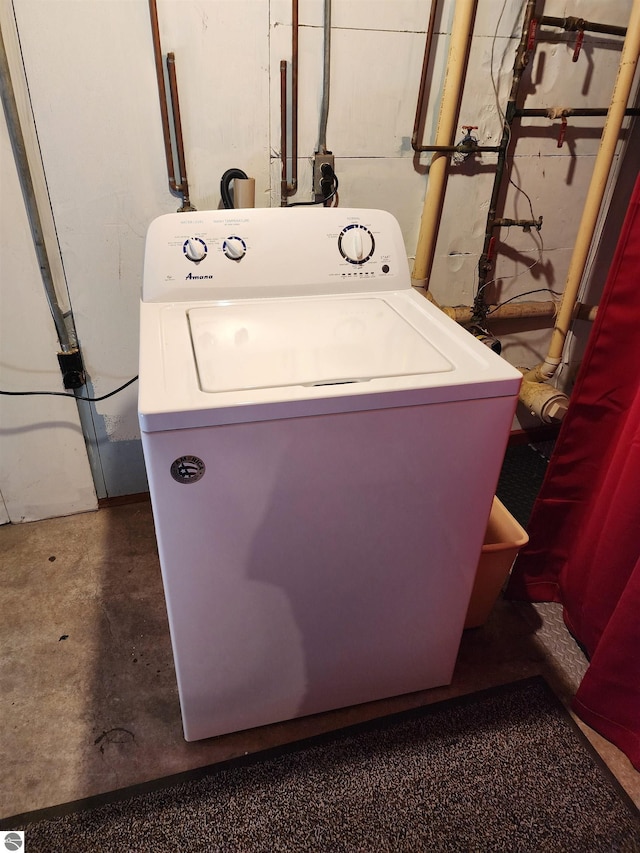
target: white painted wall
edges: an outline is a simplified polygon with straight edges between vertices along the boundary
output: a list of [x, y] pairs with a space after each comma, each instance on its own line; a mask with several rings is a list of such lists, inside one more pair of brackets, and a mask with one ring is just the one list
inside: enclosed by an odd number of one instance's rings
[[[105, 393], [136, 374], [138, 305], [145, 231], [150, 220], [179, 206], [167, 188], [147, 0], [12, 0], [70, 298], [93, 392]], [[283, 0], [158, 0], [163, 50], [175, 53], [192, 202], [201, 209], [219, 206], [219, 178], [228, 167], [240, 167], [255, 177], [257, 206], [280, 204], [280, 61], [291, 57], [291, 2]], [[430, 0], [333, 0], [331, 95], [327, 142], [336, 157], [341, 206], [385, 207], [399, 218], [410, 259], [414, 255], [428, 172], [429, 155], [415, 156], [410, 145]], [[502, 231], [493, 298], [500, 300], [540, 287], [562, 290], [603, 120], [571, 120], [564, 148], [556, 148], [556, 130], [544, 119], [515, 130], [514, 178], [531, 197], [535, 213], [544, 217], [542, 261], [528, 270], [540, 251], [531, 235]], [[452, 305], [471, 302], [496, 156], [488, 155], [451, 171], [431, 284], [437, 299]], [[578, 63], [571, 63], [572, 36], [557, 34], [540, 42], [523, 84], [527, 106], [569, 105], [607, 106], [617, 68], [620, 38], [587, 36]], [[479, 0], [470, 60], [459, 123], [478, 125], [481, 143], [496, 143], [501, 133], [491, 78], [492, 70], [504, 106], [519, 32], [522, 3], [508, 0], [498, 27], [502, 2]], [[132, 493], [147, 488], [136, 421], [136, 386], [92, 407], [87, 432], [99, 496]], [[322, 83], [322, 0], [300, 0], [299, 201], [311, 198], [311, 160], [317, 144]], [[538, 0], [538, 13], [576, 16], [626, 26], [632, 0]], [[443, 0], [438, 18], [424, 143], [433, 139], [454, 2]], [[506, 358], [516, 365], [536, 363], [543, 354], [549, 338], [549, 327], [510, 327], [503, 340]], [[527, 199], [509, 185], [502, 214], [516, 218], [530, 215]], [[528, 298], [548, 299], [544, 292]]]
[[[75, 400], [46, 396], [12, 397], [0, 395], [0, 523], [25, 521], [95, 509], [97, 504]], [[0, 380], [3, 390], [20, 390], [25, 389], [60, 390], [59, 373], [56, 357], [58, 346], [53, 323], [42, 293], [38, 264], [13, 161], [4, 113], [0, 113], [0, 230], [4, 242], [0, 272]]]

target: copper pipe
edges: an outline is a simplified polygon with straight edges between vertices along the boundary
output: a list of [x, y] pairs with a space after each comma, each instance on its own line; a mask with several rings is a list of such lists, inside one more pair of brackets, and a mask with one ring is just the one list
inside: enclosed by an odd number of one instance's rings
[[[594, 117], [606, 116], [608, 113], [608, 108], [580, 108], [558, 107], [551, 107], [547, 108], [516, 108], [514, 115], [516, 117], [544, 117], [552, 120], [563, 117], [579, 116]], [[626, 116], [636, 116], [640, 115], [640, 108], [628, 108], [624, 111]]]
[[470, 147], [459, 145], [418, 145], [418, 139], [424, 108], [426, 93], [426, 87], [431, 50], [435, 26], [435, 17], [439, 0], [432, 0], [427, 30], [424, 56], [418, 95], [411, 145], [415, 152], [454, 153], [459, 152], [464, 154], [488, 152], [497, 153], [501, 150], [500, 146], [477, 146]]
[[[478, 0], [456, 0], [448, 51], [447, 68], [444, 80], [435, 139], [435, 145], [450, 145], [455, 136], [461, 97], [467, 65]], [[429, 178], [426, 189], [412, 274], [412, 285], [428, 287], [440, 224], [450, 159], [441, 153], [434, 153], [429, 166]]]
[[471, 146], [460, 144], [450, 145], [440, 145], [412, 146], [414, 151], [419, 152], [434, 152], [453, 153], [472, 154], [486, 152], [498, 153], [502, 150], [500, 146], [483, 146], [475, 145]]
[[292, 150], [291, 154], [292, 160], [291, 178], [291, 183], [288, 187], [288, 195], [296, 194], [298, 181], [297, 177], [298, 165], [297, 161], [298, 155], [298, 67], [299, 45], [298, 35], [299, 33], [298, 0], [292, 0], [292, 101], [291, 105], [292, 123]]
[[412, 148], [415, 152], [422, 153], [428, 152], [449, 153], [459, 152], [464, 154], [488, 152], [497, 153], [501, 151], [501, 146], [483, 146], [475, 145], [471, 148], [458, 145], [418, 145], [418, 141], [425, 103], [428, 69], [435, 26], [435, 17], [439, 0], [432, 0], [429, 19], [426, 34], [426, 41], [413, 130], [411, 141]]
[[167, 69], [170, 85], [173, 117], [176, 134], [178, 165], [181, 171], [180, 182], [176, 180], [170, 128], [169, 114], [167, 104], [167, 95], [164, 76], [156, 0], [149, 0], [150, 18], [160, 107], [168, 182], [172, 193], [182, 195], [183, 201], [182, 210], [194, 210], [189, 201], [180, 118], [175, 71], [175, 58], [173, 54], [167, 55]]
[[280, 65], [280, 82], [281, 136], [281, 206], [286, 206], [287, 192], [287, 127], [286, 123], [287, 109], [287, 93], [286, 89], [287, 77], [287, 64], [286, 60], [281, 60]]
[[283, 171], [281, 185], [281, 205], [286, 207], [286, 198], [296, 193], [298, 182], [297, 174], [298, 168], [298, 87], [299, 25], [298, 0], [292, 0], [292, 91], [291, 114], [292, 129], [291, 174], [291, 184], [286, 181], [287, 176], [286, 111], [287, 104], [286, 91], [286, 76], [287, 64], [284, 60], [280, 62], [281, 85], [281, 155]]
[[174, 125], [180, 182], [178, 188], [182, 195], [183, 201], [183, 206], [181, 210], [194, 210], [190, 203], [184, 149], [179, 103], [175, 65], [175, 54], [172, 52], [167, 54], [167, 68]]
[[179, 191], [174, 174], [174, 166], [171, 145], [170, 131], [162, 57], [156, 0], [149, 0], [149, 4], [155, 63], [160, 104], [166, 162], [169, 185], [173, 192]]
[[581, 18], [573, 17], [568, 17], [564, 18], [545, 16], [543, 15], [539, 20], [540, 24], [548, 26], [557, 27], [572, 32], [587, 31], [620, 36], [625, 37], [628, 28], [587, 21]]
[[474, 307], [477, 320], [482, 321], [486, 315], [487, 308], [483, 291], [493, 264], [492, 252], [494, 225], [499, 198], [506, 165], [508, 149], [512, 139], [511, 126], [513, 122], [517, 99], [523, 73], [528, 63], [530, 53], [533, 48], [530, 37], [530, 29], [535, 10], [536, 0], [527, 0], [520, 39], [516, 52], [510, 93], [504, 116], [501, 150], [497, 159], [494, 181], [487, 216], [482, 254], [478, 263], [478, 279]]
[[422, 150], [416, 147], [423, 113], [426, 93], [426, 86], [431, 49], [435, 25], [435, 17], [439, 0], [432, 0], [427, 30], [424, 56], [419, 89], [413, 132], [411, 140], [413, 151]]

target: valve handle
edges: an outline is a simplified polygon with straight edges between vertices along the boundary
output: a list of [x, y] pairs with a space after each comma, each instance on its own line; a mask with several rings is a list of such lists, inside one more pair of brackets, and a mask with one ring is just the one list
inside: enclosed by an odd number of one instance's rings
[[567, 118], [563, 116], [561, 119], [561, 125], [557, 143], [557, 147], [560, 148], [563, 146], [565, 138], [567, 127]]

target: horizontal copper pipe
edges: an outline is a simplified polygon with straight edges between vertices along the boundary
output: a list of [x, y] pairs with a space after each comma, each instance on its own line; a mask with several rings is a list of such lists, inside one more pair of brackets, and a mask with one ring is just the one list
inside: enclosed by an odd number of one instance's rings
[[481, 145], [466, 146], [462, 144], [456, 145], [438, 145], [412, 146], [414, 151], [419, 152], [432, 152], [455, 153], [470, 154], [486, 152], [490, 152], [497, 153], [501, 151], [501, 146], [479, 146]]
[[[608, 113], [608, 108], [580, 108], [558, 107], [550, 107], [548, 108], [516, 108], [514, 115], [517, 117], [544, 117], [551, 120], [563, 117], [569, 117], [573, 116], [580, 117], [605, 117]], [[640, 108], [629, 108], [625, 110], [625, 116], [636, 116], [640, 115]]]
[[547, 16], [543, 16], [539, 19], [539, 23], [543, 25], [557, 27], [572, 32], [587, 31], [620, 36], [625, 37], [627, 30], [625, 27], [616, 26], [591, 22], [578, 17], [569, 17], [563, 18]]

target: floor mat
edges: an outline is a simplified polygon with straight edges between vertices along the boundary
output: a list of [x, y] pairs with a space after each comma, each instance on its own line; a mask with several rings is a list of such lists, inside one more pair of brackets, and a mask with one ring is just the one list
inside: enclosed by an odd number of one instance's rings
[[[2, 828], [26, 831], [26, 850], [53, 853], [110, 853], [116, 851], [309, 851], [480, 851], [633, 851], [640, 849], [640, 826], [637, 810], [586, 741], [543, 679], [538, 677], [414, 710], [304, 741], [295, 745], [157, 783], [165, 787], [143, 793], [118, 792], [116, 802], [52, 818], [50, 813], [3, 821]], [[71, 810], [96, 803], [69, 804]], [[28, 824], [29, 817], [44, 819]]]
[[533, 445], [514, 445], [507, 449], [503, 463], [496, 492], [498, 497], [510, 512], [522, 526], [526, 528], [538, 493], [542, 485], [548, 464], [547, 447], [544, 448], [544, 453]]

